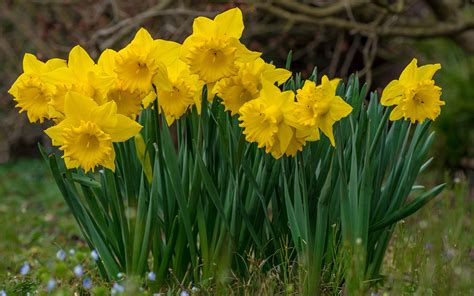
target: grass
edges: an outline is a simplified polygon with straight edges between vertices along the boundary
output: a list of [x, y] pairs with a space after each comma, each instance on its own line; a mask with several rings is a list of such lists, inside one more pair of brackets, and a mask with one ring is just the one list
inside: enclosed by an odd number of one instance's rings
[[[25, 159], [0, 166], [0, 224], [2, 228], [0, 232], [0, 290], [4, 289], [8, 295], [24, 295], [28, 292], [37, 291], [41, 294], [47, 294], [48, 281], [54, 278], [56, 284], [54, 290], [55, 295], [68, 295], [77, 292], [81, 295], [107, 295], [111, 285], [100, 281], [87, 247], [80, 238], [80, 232], [59, 193], [46, 165], [39, 159]], [[473, 199], [469, 195], [466, 183], [461, 180], [456, 180], [439, 196], [418, 213], [398, 224], [384, 264], [383, 272], [385, 279], [381, 285], [373, 288], [371, 292], [382, 295], [474, 295], [474, 285], [472, 281], [474, 274], [474, 250]], [[290, 285], [282, 286], [277, 270], [265, 275], [256, 266], [254, 275], [246, 282], [235, 280], [225, 288], [227, 294], [297, 294], [297, 287]], [[148, 293], [139, 291], [139, 284], [128, 281], [127, 288], [127, 295]], [[92, 291], [83, 288], [83, 280], [89, 276], [95, 285]], [[85, 274], [81, 277], [74, 276], [73, 268], [79, 264], [84, 267]], [[26, 275], [20, 275], [19, 271], [25, 262], [29, 262], [32, 270]], [[65, 261], [57, 260], [56, 253], [60, 250], [65, 250], [68, 255]], [[174, 292], [187, 288], [176, 283]], [[202, 289], [197, 294], [207, 295], [213, 292]], [[69, 250], [74, 250], [74, 255], [69, 254]]]

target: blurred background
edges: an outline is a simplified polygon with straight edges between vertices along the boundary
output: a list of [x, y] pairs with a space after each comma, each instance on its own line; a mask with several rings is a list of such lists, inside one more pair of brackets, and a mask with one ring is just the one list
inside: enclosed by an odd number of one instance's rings
[[147, 0], [134, 1], [125, 0], [1, 0], [0, 8], [0, 164], [19, 158], [37, 155], [37, 141], [48, 142], [42, 132], [43, 126], [28, 124], [25, 114], [19, 115], [7, 91], [21, 71], [22, 59], [25, 52], [30, 52], [44, 60], [54, 57], [67, 58], [68, 51], [76, 44], [81, 44], [95, 59], [104, 48], [120, 49], [127, 42], [140, 26], [146, 27], [156, 38], [172, 39], [181, 43], [191, 31], [193, 19], [200, 15], [209, 16], [238, 5], [243, 10], [245, 23], [244, 42], [253, 50], [262, 51], [265, 59], [283, 67], [289, 50], [293, 51], [293, 71], [301, 71], [304, 77], [317, 65], [319, 72], [332, 76], [347, 77], [349, 73], [357, 72], [361, 78], [369, 83], [372, 89], [381, 91], [388, 81], [395, 79], [413, 57], [417, 57], [420, 64], [440, 62], [443, 67], [436, 77], [437, 82], [443, 89], [443, 98], [446, 102], [439, 119], [435, 122], [434, 127], [438, 134], [434, 151], [437, 166], [448, 169], [440, 171], [467, 177], [473, 185], [474, 149], [474, 1], [460, 0], [354, 0], [328, 1], [324, 0], [302, 1], [291, 0], [227, 1]]

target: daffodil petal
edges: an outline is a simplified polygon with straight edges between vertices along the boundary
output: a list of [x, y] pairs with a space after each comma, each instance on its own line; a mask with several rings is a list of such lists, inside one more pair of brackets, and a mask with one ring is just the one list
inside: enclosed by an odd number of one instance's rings
[[117, 124], [113, 127], [109, 127], [105, 130], [111, 137], [113, 142], [122, 142], [127, 140], [136, 135], [140, 131], [142, 127], [140, 124], [126, 116], [117, 113]]
[[271, 82], [277, 82], [278, 85], [280, 85], [286, 81], [291, 77], [292, 73], [285, 69], [280, 68], [271, 70], [262, 73], [262, 78]]
[[240, 39], [244, 28], [243, 18], [241, 10], [238, 8], [234, 8], [224, 12], [220, 14], [215, 17], [215, 21], [217, 28], [219, 32], [233, 38]]
[[31, 73], [40, 74], [45, 71], [45, 67], [44, 63], [38, 60], [33, 54], [27, 53], [24, 55], [23, 62], [23, 69], [25, 73]]
[[91, 111], [98, 106], [96, 102], [91, 98], [76, 92], [68, 92], [66, 95], [64, 108], [66, 117], [76, 121], [84, 120], [86, 121], [91, 119], [92, 115]]
[[434, 75], [437, 71], [441, 69], [441, 65], [439, 64], [427, 64], [429, 65], [425, 65], [418, 68], [416, 72], [416, 78], [418, 81], [425, 80], [431, 80]]
[[398, 104], [401, 98], [405, 88], [403, 86], [400, 82], [399, 80], [393, 80], [385, 87], [382, 93], [381, 102], [382, 105], [386, 106], [390, 106], [396, 104]]
[[392, 111], [390, 114], [389, 119], [392, 121], [398, 120], [402, 118], [404, 113], [402, 107], [400, 106], [396, 106]]
[[81, 46], [77, 45], [70, 51], [69, 55], [68, 64], [69, 68], [74, 69], [73, 71], [80, 77], [87, 79], [88, 72], [96, 65], [89, 55]]
[[401, 83], [411, 83], [416, 77], [417, 63], [417, 59], [414, 58], [410, 63], [402, 72], [399, 79]]

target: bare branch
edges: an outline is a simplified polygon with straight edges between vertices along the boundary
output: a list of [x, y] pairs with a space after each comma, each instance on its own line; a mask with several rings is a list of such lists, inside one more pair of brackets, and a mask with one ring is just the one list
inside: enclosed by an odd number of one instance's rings
[[348, 8], [355, 8], [360, 6], [371, 2], [367, 0], [354, 0], [340, 1], [330, 5], [322, 7], [317, 7], [308, 5], [295, 1], [278, 0], [274, 2], [280, 6], [297, 12], [316, 17], [325, 17], [332, 16], [344, 11]]
[[474, 19], [459, 19], [456, 23], [450, 22], [440, 22], [419, 26], [399, 26], [395, 25], [386, 27], [376, 26], [370, 24], [360, 23], [356, 23], [343, 19], [331, 17], [318, 18], [312, 17], [302, 14], [293, 13], [286, 11], [286, 10], [267, 3], [256, 3], [255, 5], [259, 8], [279, 17], [284, 18], [293, 23], [301, 23], [333, 27], [345, 29], [349, 31], [354, 31], [360, 34], [368, 36], [378, 35], [379, 36], [396, 36], [414, 38], [423, 38], [447, 35], [457, 34], [474, 28]]

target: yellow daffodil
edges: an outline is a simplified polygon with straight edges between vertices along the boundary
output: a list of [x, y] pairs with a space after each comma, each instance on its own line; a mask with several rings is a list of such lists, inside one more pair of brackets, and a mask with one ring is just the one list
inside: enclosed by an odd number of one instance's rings
[[429, 64], [418, 68], [416, 59], [413, 59], [409, 65], [402, 72], [398, 80], [394, 80], [387, 85], [382, 94], [381, 101], [382, 105], [389, 106], [396, 105], [390, 115], [390, 120], [397, 120], [401, 118], [409, 119], [413, 124], [417, 121], [421, 123], [427, 118], [434, 121], [440, 113], [441, 107], [446, 103], [440, 99], [441, 93], [441, 88], [437, 86], [432, 78], [437, 71], [442, 68], [440, 64]]
[[317, 86], [315, 82], [308, 80], [305, 81], [302, 89], [297, 90], [297, 98], [296, 109], [294, 114], [298, 123], [307, 127], [318, 128], [328, 137], [332, 145], [335, 146], [335, 141], [333, 133], [333, 126], [335, 122], [340, 120], [350, 114], [353, 108], [340, 97], [336, 95], [336, 87], [339, 81], [337, 79], [330, 81], [327, 76], [323, 76], [321, 84]]
[[114, 162], [115, 156], [114, 148], [112, 143], [125, 141], [137, 134], [141, 130], [141, 125], [128, 117], [117, 113], [117, 105], [112, 101], [100, 106], [91, 98], [75, 92], [68, 92], [65, 98], [65, 118], [58, 124], [44, 131], [52, 140], [54, 146], [60, 146], [60, 150], [64, 151], [64, 158], [67, 168], [74, 168], [81, 167], [86, 171], [92, 170], [99, 165], [114, 170], [115, 168]]
[[233, 8], [218, 15], [212, 20], [205, 17], [199, 17], [194, 20], [193, 27], [193, 33], [184, 41], [181, 56], [182, 60], [188, 64], [192, 73], [198, 75], [200, 79], [208, 83], [213, 83], [223, 78], [232, 76], [236, 74], [238, 69], [235, 62], [250, 62], [260, 56], [260, 53], [249, 51], [239, 40], [241, 37], [244, 27], [242, 13], [239, 8]]
[[236, 75], [231, 77], [222, 79], [217, 82], [213, 90], [220, 98], [222, 98], [225, 109], [230, 111], [232, 115], [237, 114], [241, 106], [248, 101], [257, 98], [262, 87], [262, 79], [279, 85], [285, 82], [291, 76], [291, 72], [285, 69], [277, 68], [274, 65], [266, 63], [263, 59], [259, 58], [255, 60], [247, 63], [237, 63], [238, 69]]
[[149, 93], [152, 88], [152, 80], [155, 75], [165, 75], [166, 65], [171, 64], [179, 58], [180, 44], [170, 41], [160, 40], [154, 40], [146, 29], [141, 28], [136, 34], [133, 40], [123, 49], [119, 51], [116, 60], [116, 66], [115, 71], [118, 77], [122, 82], [125, 89], [132, 91], [139, 91]]
[[127, 89], [123, 80], [119, 79], [116, 73], [117, 66], [116, 63], [117, 52], [108, 48], [101, 55], [98, 61], [98, 65], [101, 71], [108, 76], [114, 77], [114, 82], [110, 88], [107, 91], [105, 96], [107, 101], [114, 101], [117, 105], [117, 113], [134, 118], [139, 114], [142, 108], [142, 101], [148, 98], [155, 98], [154, 90], [145, 91], [138, 89]]
[[70, 91], [78, 92], [94, 99], [99, 104], [105, 103], [105, 96], [106, 92], [113, 82], [113, 77], [105, 75], [99, 71], [98, 67], [86, 51], [81, 46], [75, 46], [70, 52], [66, 67], [59, 68], [51, 72], [46, 75], [47, 79], [56, 86], [57, 90], [50, 103], [56, 112], [51, 116], [61, 119], [64, 115], [64, 101], [67, 93]]
[[[196, 104], [198, 110], [200, 113], [202, 89], [204, 84], [197, 75], [190, 73], [188, 66], [183, 62], [178, 60], [167, 68], [167, 76], [155, 76], [154, 83], [156, 85], [167, 85], [170, 87], [166, 89], [157, 87], [158, 104], [161, 112], [162, 110], [166, 117], [168, 124], [172, 124], [175, 120], [180, 118], [192, 105]], [[146, 105], [152, 102], [144, 102]]]
[[64, 60], [56, 59], [51, 59], [45, 63], [38, 60], [34, 55], [26, 53], [24, 57], [23, 62], [23, 69], [24, 73], [20, 75], [10, 89], [9, 92], [17, 103], [16, 107], [20, 108], [20, 113], [26, 111], [28, 118], [30, 122], [42, 122], [46, 119], [50, 119], [50, 107], [49, 105], [56, 92], [56, 87], [52, 84], [48, 83], [45, 78], [45, 74], [62, 67], [66, 67], [66, 63]]
[[294, 111], [295, 106], [294, 101], [294, 93], [290, 91], [281, 92], [280, 89], [269, 82], [264, 80], [262, 89], [259, 97], [246, 103], [240, 108], [239, 113], [240, 126], [244, 128], [244, 133], [247, 141], [257, 143], [259, 148], [265, 147], [267, 153], [271, 153], [277, 159], [287, 152], [288, 148], [294, 139], [296, 130], [292, 125], [291, 115]]

